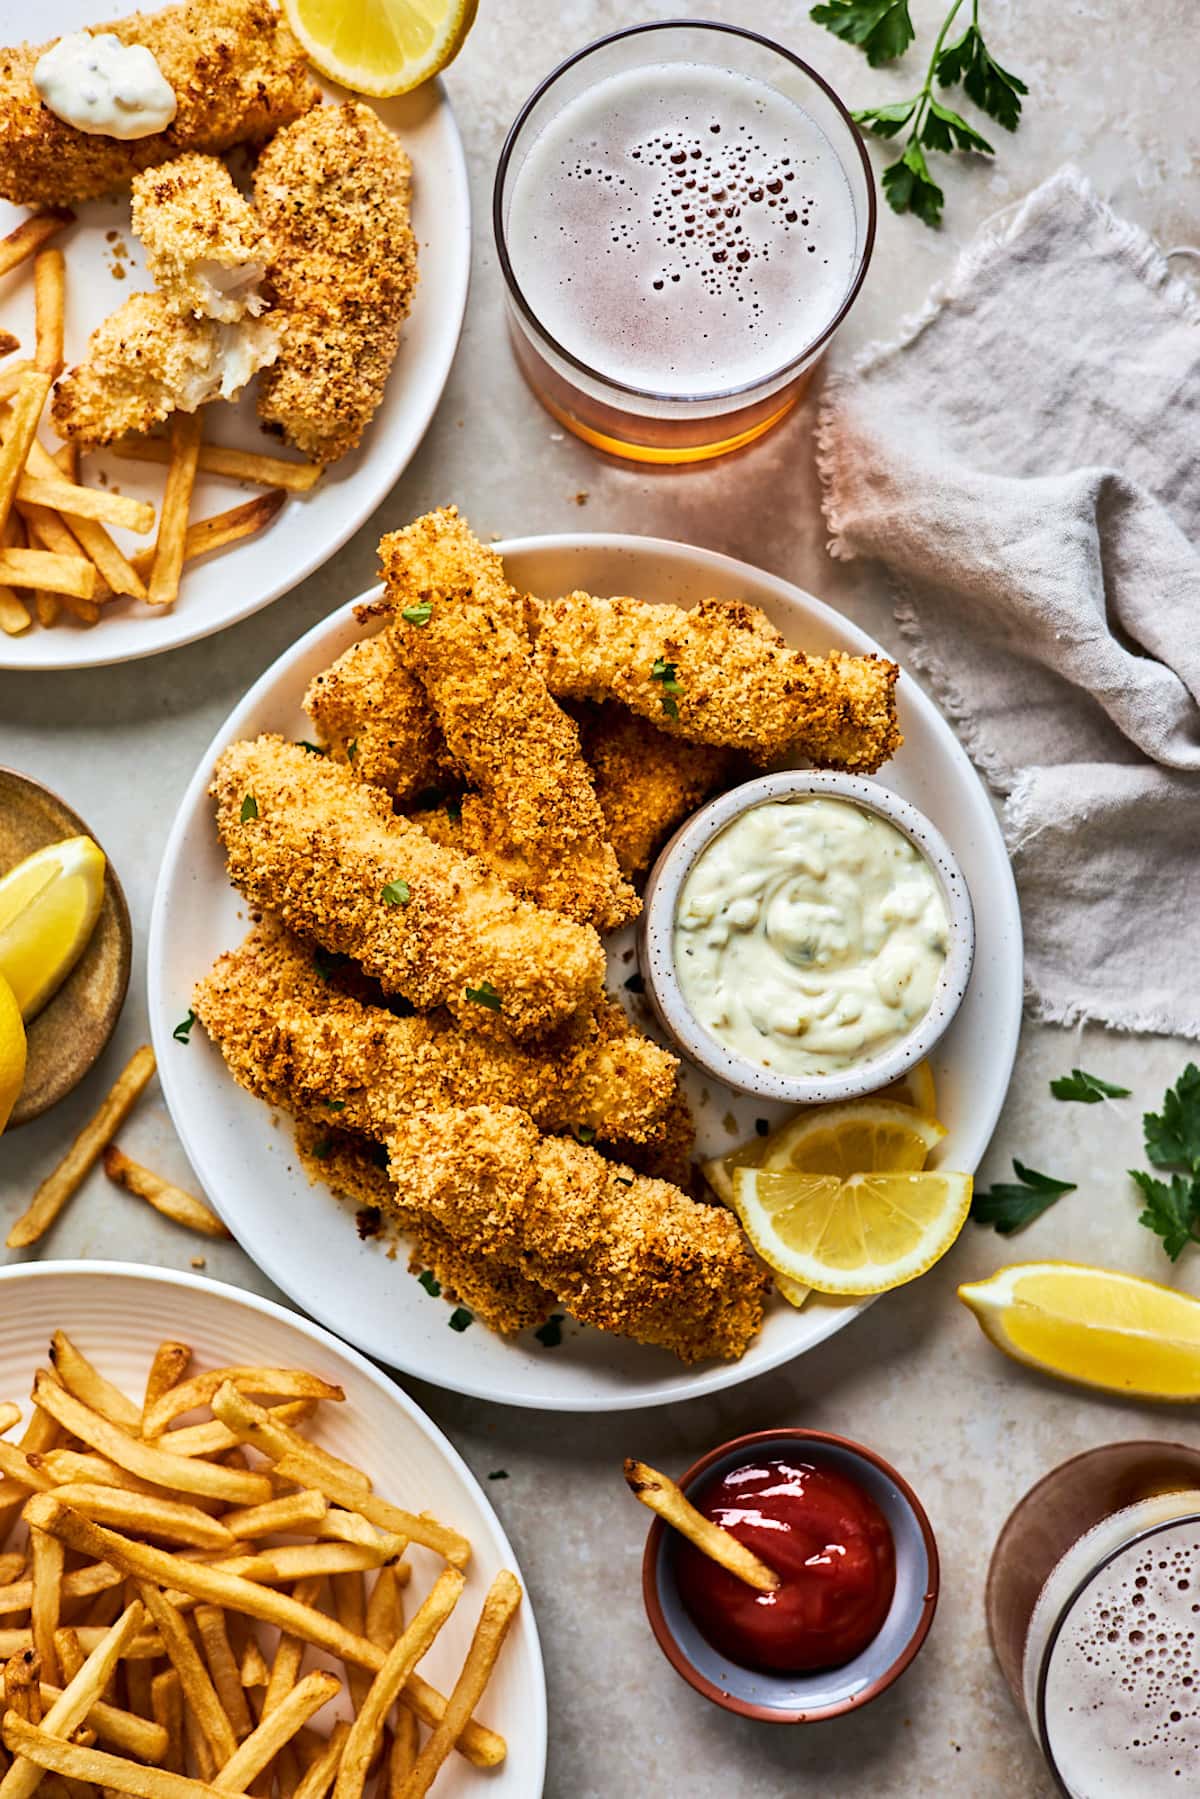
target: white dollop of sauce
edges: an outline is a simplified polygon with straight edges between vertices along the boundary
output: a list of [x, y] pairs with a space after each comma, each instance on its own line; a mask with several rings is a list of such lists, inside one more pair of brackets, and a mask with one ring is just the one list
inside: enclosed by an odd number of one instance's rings
[[785, 1075], [809, 1076], [829, 1073], [870, 1060], [907, 1035], [930, 1008], [949, 949], [949, 920], [937, 877], [930, 863], [906, 836], [886, 820], [841, 799], [805, 798], [763, 804], [740, 815], [701, 852], [683, 884], [673, 929], [675, 964], [683, 998], [699, 1023], [719, 1042], [751, 1061]]
[[62, 37], [41, 56], [34, 70], [34, 84], [44, 104], [61, 120], [85, 133], [132, 141], [164, 130], [176, 116], [177, 99], [151, 51], [143, 45], [125, 45], [112, 33], [75, 32]]

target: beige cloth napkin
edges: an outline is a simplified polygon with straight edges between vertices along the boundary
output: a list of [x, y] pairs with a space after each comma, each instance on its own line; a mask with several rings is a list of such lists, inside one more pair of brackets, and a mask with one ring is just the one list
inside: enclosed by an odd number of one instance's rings
[[827, 384], [817, 434], [832, 555], [878, 558], [890, 571], [907, 659], [933, 690], [987, 780], [1004, 798], [1004, 824], [1019, 887], [1025, 929], [1027, 993], [1036, 1016], [1066, 1024], [1090, 1017], [1123, 1029], [1200, 1036], [1200, 304], [1143, 232], [1116, 217], [1074, 169], [1064, 169], [984, 231], [919, 317]]

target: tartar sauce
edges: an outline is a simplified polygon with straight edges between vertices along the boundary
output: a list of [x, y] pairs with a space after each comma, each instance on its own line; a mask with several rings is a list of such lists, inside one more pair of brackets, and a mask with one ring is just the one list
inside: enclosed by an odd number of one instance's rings
[[813, 797], [761, 804], [738, 817], [700, 853], [683, 886], [675, 919], [674, 954], [682, 995], [698, 1022], [725, 1047], [779, 1074], [805, 1076], [830, 1073], [873, 1058], [904, 1036], [928, 1012], [948, 953], [949, 922], [934, 868], [907, 837], [889, 822], [846, 801]]
[[75, 32], [61, 37], [38, 59], [33, 76], [37, 92], [48, 109], [66, 123], [83, 132], [126, 140], [138, 139], [164, 130], [176, 116], [177, 99], [151, 51], [143, 45], [125, 45], [112, 33]]

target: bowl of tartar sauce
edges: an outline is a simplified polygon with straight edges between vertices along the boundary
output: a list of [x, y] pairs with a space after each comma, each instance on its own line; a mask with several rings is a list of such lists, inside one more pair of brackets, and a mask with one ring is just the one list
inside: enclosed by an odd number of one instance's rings
[[799, 1104], [850, 1099], [879, 1090], [924, 1057], [947, 1029], [966, 991], [974, 956], [974, 912], [962, 868], [939, 832], [915, 807], [872, 780], [846, 774], [792, 770], [765, 775], [721, 795], [687, 821], [664, 848], [647, 882], [638, 946], [642, 977], [657, 1018], [685, 1055], [713, 1077], [744, 1093]]

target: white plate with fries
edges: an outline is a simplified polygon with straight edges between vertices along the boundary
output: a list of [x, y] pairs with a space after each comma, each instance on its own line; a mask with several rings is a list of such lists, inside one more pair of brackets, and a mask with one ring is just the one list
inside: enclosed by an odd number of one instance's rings
[[[166, 847], [152, 915], [148, 963], [150, 1021], [163, 1088], [176, 1128], [208, 1196], [249, 1254], [294, 1301], [379, 1360], [437, 1384], [500, 1402], [559, 1410], [621, 1409], [670, 1402], [731, 1386], [799, 1356], [851, 1321], [864, 1305], [813, 1298], [799, 1311], [773, 1296], [762, 1330], [740, 1361], [681, 1365], [668, 1353], [565, 1321], [548, 1341], [530, 1331], [506, 1339], [474, 1326], [449, 1329], [450, 1309], [406, 1272], [404, 1246], [390, 1259], [382, 1243], [359, 1240], [350, 1209], [310, 1182], [297, 1157], [288, 1120], [235, 1085], [218, 1051], [198, 1025], [184, 1045], [172, 1033], [190, 1009], [193, 986], [220, 953], [242, 942], [250, 909], [230, 885], [207, 791], [215, 758], [226, 744], [266, 731], [304, 740], [313, 728], [300, 706], [308, 681], [365, 632], [350, 603], [321, 622], [267, 671], [221, 728], [195, 773]], [[926, 813], [947, 838], [965, 871], [976, 906], [977, 954], [965, 1001], [934, 1057], [940, 1115], [949, 1132], [937, 1154], [941, 1166], [972, 1171], [983, 1154], [1003, 1102], [1015, 1053], [1022, 1001], [1022, 948], [1018, 906], [1007, 855], [988, 797], [944, 717], [906, 674], [898, 690], [904, 745], [879, 778]], [[845, 618], [788, 583], [718, 554], [663, 540], [615, 536], [560, 536], [498, 544], [513, 585], [547, 597], [578, 589], [688, 605], [707, 597], [740, 598], [762, 607], [793, 645], [812, 651], [878, 652], [880, 648]], [[755, 1133], [758, 1119], [781, 1123], [787, 1108], [734, 1097], [698, 1076], [689, 1082], [700, 1158], [721, 1154]], [[635, 967], [630, 929], [608, 938], [609, 988], [652, 1031], [647, 1007], [624, 988]]]
[[[399, 99], [371, 103], [396, 133], [413, 164], [413, 228], [418, 241], [419, 283], [384, 399], [359, 448], [330, 467], [308, 492], [298, 487], [311, 473], [296, 455], [265, 436], [255, 414], [253, 382], [235, 405], [218, 401], [201, 409], [205, 445], [190, 508], [191, 535], [175, 603], [153, 606], [134, 598], [111, 598], [98, 605], [70, 589], [73, 568], [57, 575], [65, 590], [51, 597], [0, 583], [0, 668], [48, 669], [99, 666], [139, 659], [213, 634], [260, 609], [295, 586], [330, 558], [377, 507], [405, 470], [441, 397], [457, 344], [467, 295], [470, 253], [469, 193], [462, 146], [449, 100], [439, 79]], [[133, 292], [152, 286], [142, 267], [142, 248], [130, 229], [130, 196], [125, 192], [75, 206], [76, 220], [46, 240], [63, 254], [63, 293], [43, 292], [43, 338], [54, 333], [53, 308], [64, 303], [66, 367], [79, 361], [90, 332]], [[92, 522], [102, 592], [104, 550], [97, 523], [142, 574], [137, 556], [154, 544], [166, 470], [105, 451], [81, 458], [76, 479], [97, 494], [83, 504], [101, 509]], [[0, 393], [12, 399], [13, 368], [36, 357], [34, 258], [17, 262], [0, 246], [0, 332], [19, 340], [0, 360]], [[81, 0], [53, 0], [35, 15], [10, 14], [0, 33], [13, 40], [26, 30], [38, 41], [96, 23], [96, 9]], [[29, 478], [65, 478], [47, 459], [60, 446], [47, 415], [39, 430], [43, 452]], [[253, 459], [228, 475], [204, 467], [218, 449], [233, 449]], [[70, 496], [59, 493], [57, 548], [77, 564], [81, 551], [61, 525]], [[0, 240], [32, 215], [0, 200]], [[243, 151], [229, 158], [235, 173], [250, 166]], [[52, 506], [56, 495], [43, 486], [38, 501]], [[345, 95], [326, 84], [327, 99]]]
[[[68, 1690], [46, 1717], [13, 1666], [6, 1703], [29, 1721], [20, 1748], [40, 1765], [151, 1799], [199, 1799], [209, 1788], [178, 1780], [180, 1766], [236, 1795], [267, 1768], [294, 1784], [303, 1772], [305, 1799], [324, 1799], [334, 1783], [357, 1798], [382, 1744], [398, 1796], [500, 1794], [527, 1799], [541, 1792], [547, 1739], [544, 1678], [535, 1620], [512, 1575], [514, 1555], [487, 1500], [456, 1451], [410, 1400], [358, 1354], [277, 1305], [197, 1277], [116, 1263], [60, 1262], [0, 1270], [0, 1660], [37, 1645], [43, 1683]], [[125, 1662], [119, 1709], [92, 1711], [114, 1653]], [[62, 1741], [87, 1716], [98, 1736], [94, 1749]], [[463, 1731], [428, 1727], [446, 1699]], [[146, 1608], [122, 1612], [133, 1578]], [[414, 1733], [400, 1686], [427, 1723]], [[29, 1552], [23, 1509], [41, 1522]], [[63, 1546], [84, 1558], [64, 1574]], [[266, 1453], [229, 1451], [253, 1437]]]

